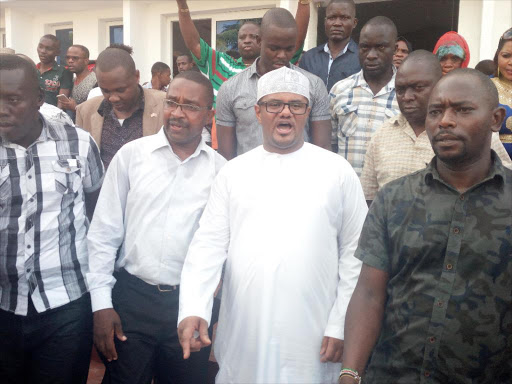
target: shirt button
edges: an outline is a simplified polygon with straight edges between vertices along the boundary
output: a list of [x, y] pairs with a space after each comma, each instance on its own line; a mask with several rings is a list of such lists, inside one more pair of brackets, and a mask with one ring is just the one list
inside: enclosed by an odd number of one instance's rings
[[31, 245], [29, 243], [27, 246], [27, 249], [31, 249]]
[[29, 269], [28, 267], [26, 270], [27, 273], [30, 273], [31, 271], [30, 267]]
[[452, 264], [447, 264], [446, 267], [447, 270], [451, 270], [453, 268]]
[[30, 197], [29, 202], [33, 202], [34, 200], [35, 199], [31, 198]]
[[429, 340], [430, 343], [434, 343], [436, 340], [436, 338], [434, 337], [430, 337]]
[[460, 195], [460, 200], [464, 200], [465, 198], [465, 196], [464, 195]]
[[30, 175], [28, 175], [28, 179], [31, 179], [33, 177]]
[[429, 371], [425, 371], [424, 374], [425, 377], [430, 377], [430, 372]]
[[457, 227], [456, 227], [453, 229], [453, 233], [458, 234], [460, 233], [460, 229]]
[[438, 301], [437, 305], [439, 306], [437, 307], [443, 307], [443, 303], [444, 305], [443, 301]]

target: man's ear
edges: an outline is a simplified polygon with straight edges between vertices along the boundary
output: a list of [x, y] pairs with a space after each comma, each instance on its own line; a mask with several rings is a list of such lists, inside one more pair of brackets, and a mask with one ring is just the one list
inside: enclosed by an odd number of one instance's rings
[[500, 107], [495, 108], [492, 113], [492, 117], [491, 130], [494, 132], [499, 132], [506, 116], [506, 112], [505, 108], [500, 106]]
[[40, 87], [39, 86], [38, 93], [38, 98], [37, 103], [38, 107], [40, 107], [44, 104], [45, 100], [45, 94], [42, 88]]
[[256, 116], [260, 124], [261, 124], [261, 114], [260, 116], [261, 111], [261, 107], [257, 104], [254, 106], [255, 110]]
[[208, 111], [207, 115], [206, 120], [207, 118], [205, 126], [206, 125], [211, 124], [213, 121], [215, 114], [215, 109], [211, 108], [213, 109], [208, 110]]

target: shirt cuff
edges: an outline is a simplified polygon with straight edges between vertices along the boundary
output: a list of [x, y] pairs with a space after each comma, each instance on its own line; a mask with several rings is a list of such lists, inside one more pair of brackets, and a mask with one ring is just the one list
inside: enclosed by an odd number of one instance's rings
[[180, 310], [179, 313], [177, 325], [179, 325], [185, 318], [195, 316], [193, 317], [198, 317], [204, 319], [207, 323], [208, 328], [210, 326], [211, 318], [211, 311], [209, 315], [206, 312], [200, 313], [202, 311], [186, 311]]
[[332, 325], [328, 325], [325, 330], [324, 335], [324, 336], [338, 339], [343, 340], [344, 340], [344, 325], [335, 325], [337, 326]]
[[110, 287], [104, 287], [98, 288], [90, 291], [91, 299], [92, 313], [100, 310], [109, 308], [113, 308], [112, 300], [111, 296], [112, 290]]

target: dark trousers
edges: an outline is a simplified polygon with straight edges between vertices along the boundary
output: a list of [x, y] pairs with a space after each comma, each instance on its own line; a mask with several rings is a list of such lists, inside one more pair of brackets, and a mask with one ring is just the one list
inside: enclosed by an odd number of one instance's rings
[[[123, 342], [115, 338], [115, 343], [118, 359], [109, 363], [102, 357], [106, 369], [103, 384], [150, 384], [153, 376], [159, 384], [205, 383], [199, 377], [193, 366], [207, 366], [208, 356], [200, 355], [194, 352], [188, 360], [183, 360], [183, 352], [177, 336], [177, 322], [179, 306], [179, 289], [162, 292], [155, 286], [148, 284], [122, 269], [116, 276], [117, 281], [112, 292], [112, 299], [114, 308], [120, 317], [124, 334], [128, 339]], [[201, 360], [196, 363], [195, 359]]]
[[54, 384], [85, 384], [87, 380], [92, 342], [92, 316], [89, 293], [79, 299], [63, 306], [40, 313], [36, 311], [30, 299], [27, 316], [16, 315], [10, 312], [0, 310], [0, 383], [5, 384], [15, 383]]

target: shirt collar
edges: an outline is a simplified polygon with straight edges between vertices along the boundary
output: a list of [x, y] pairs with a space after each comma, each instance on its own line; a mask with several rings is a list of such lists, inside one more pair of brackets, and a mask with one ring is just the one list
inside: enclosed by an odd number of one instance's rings
[[[58, 66], [57, 62], [55, 60], [52, 65], [51, 69], [48, 70], [48, 71], [56, 69]], [[40, 71], [41, 63], [40, 61], [37, 65], [36, 63], [36, 69], [37, 67], [38, 71]]]
[[[332, 59], [335, 59], [340, 56], [341, 56], [346, 53], [349, 47], [350, 43], [350, 40], [345, 46], [342, 52], [335, 58]], [[330, 50], [328, 46], [328, 43], [325, 43], [323, 50], [331, 57], [332, 57]]]
[[[148, 148], [148, 152], [154, 152], [162, 148], [169, 148], [173, 155], [177, 157], [172, 148], [165, 134], [165, 130], [164, 125], [158, 132], [158, 133], [152, 136], [152, 140]], [[189, 161], [194, 158], [199, 156], [201, 152], [205, 152], [207, 156], [211, 157], [212, 154], [207, 150], [207, 145], [201, 136], [201, 140], [199, 144], [193, 154], [186, 159], [182, 161], [184, 163]]]
[[[42, 114], [38, 113], [39, 119], [42, 123], [42, 129], [40, 134], [38, 138], [34, 141], [33, 145], [37, 143], [51, 140], [56, 141], [60, 141], [61, 139], [56, 131], [47, 121]], [[17, 146], [17, 144], [12, 143], [0, 137], [0, 145], [3, 145], [7, 147]]]
[[[494, 180], [499, 183], [503, 184], [505, 179], [505, 169], [495, 151], [491, 149], [491, 167], [489, 173], [486, 178], [485, 178], [470, 188], [468, 192], [474, 189], [480, 185], [488, 182]], [[436, 164], [437, 164], [437, 156], [434, 156], [430, 163], [428, 165], [424, 177], [425, 182], [428, 186], [432, 185], [433, 180], [436, 180], [441, 183], [454, 190], [454, 188], [443, 180], [441, 178], [438, 172]]]
[[[259, 62], [260, 58], [259, 56], [250, 67], [248, 67], [249, 74], [249, 78], [253, 77], [255, 74], [257, 77], [261, 77], [257, 71], [257, 63]], [[287, 67], [291, 69], [293, 69], [295, 65], [288, 63]]]
[[415, 141], [422, 135], [425, 134], [426, 136], [426, 132], [424, 131], [417, 136], [412, 127], [405, 117], [402, 113], [399, 113], [389, 119], [389, 122], [401, 130]]
[[[104, 117], [113, 109], [112, 105], [108, 100], [104, 99], [98, 108], [97, 112], [103, 117]], [[140, 92], [140, 94], [138, 102], [138, 108], [133, 112], [132, 117], [136, 112], [140, 110], [144, 111], [145, 105], [145, 98], [143, 88], [139, 85], [138, 85]]]
[[[395, 88], [395, 80], [397, 71], [395, 67], [393, 65], [392, 67], [393, 73], [392, 77], [388, 83], [375, 95], [373, 96], [376, 96], [392, 92]], [[361, 69], [361, 70], [355, 77], [355, 81], [354, 88], [357, 87], [361, 87], [366, 89], [370, 92], [373, 93], [370, 87], [366, 81], [364, 77], [363, 69]]]

